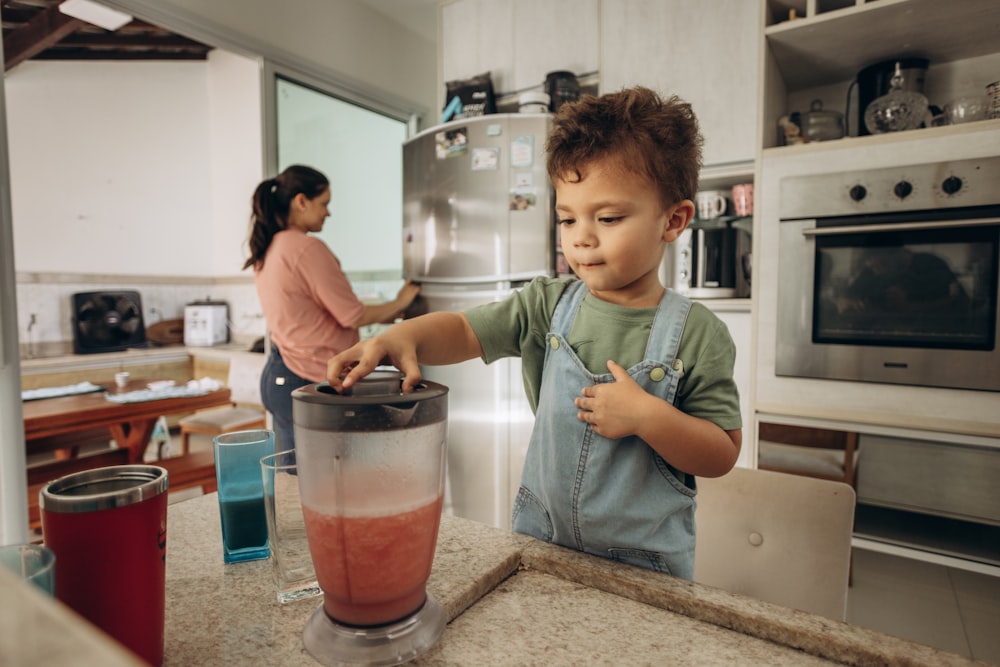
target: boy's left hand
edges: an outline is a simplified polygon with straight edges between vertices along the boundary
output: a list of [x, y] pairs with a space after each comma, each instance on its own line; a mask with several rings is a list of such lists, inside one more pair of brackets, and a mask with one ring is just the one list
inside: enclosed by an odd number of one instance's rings
[[574, 404], [579, 410], [577, 419], [589, 424], [597, 434], [614, 439], [636, 434], [643, 404], [652, 396], [646, 392], [630, 377], [625, 369], [610, 359], [607, 364], [609, 370], [615, 379], [614, 383], [603, 383], [582, 388], [582, 397], [576, 397]]

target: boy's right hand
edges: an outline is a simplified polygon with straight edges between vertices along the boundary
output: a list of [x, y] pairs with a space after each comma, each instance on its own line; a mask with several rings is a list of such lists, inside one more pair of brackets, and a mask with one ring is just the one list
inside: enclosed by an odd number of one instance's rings
[[358, 343], [331, 358], [327, 365], [327, 378], [331, 387], [337, 391], [342, 392], [373, 371], [378, 366], [390, 363], [404, 373], [402, 388], [403, 393], [410, 393], [421, 379], [421, 375], [415, 349], [412, 344], [401, 344], [393, 345], [391, 340], [387, 340], [385, 334]]

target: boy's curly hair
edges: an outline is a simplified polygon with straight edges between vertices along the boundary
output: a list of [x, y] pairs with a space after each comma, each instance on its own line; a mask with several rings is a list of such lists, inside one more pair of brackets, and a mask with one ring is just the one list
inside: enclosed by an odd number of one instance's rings
[[659, 190], [662, 203], [666, 207], [685, 199], [693, 199], [697, 190], [702, 161], [703, 139], [699, 132], [698, 123], [690, 104], [674, 96], [665, 100], [648, 88], [638, 86], [599, 96], [585, 95], [575, 102], [561, 105], [553, 120], [553, 126], [546, 143], [548, 173], [550, 180], [565, 179], [569, 174], [579, 180], [582, 168], [595, 159], [613, 158], [625, 170], [643, 176]]

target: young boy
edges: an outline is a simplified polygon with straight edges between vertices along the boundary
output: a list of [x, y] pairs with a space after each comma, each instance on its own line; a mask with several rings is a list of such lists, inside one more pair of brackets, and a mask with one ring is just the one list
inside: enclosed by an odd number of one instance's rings
[[403, 390], [409, 392], [420, 379], [419, 364], [443, 365], [480, 357], [487, 363], [508, 356], [521, 356], [525, 388], [536, 419], [513, 512], [513, 530], [571, 548], [685, 578], [693, 578], [695, 476], [721, 477], [735, 465], [741, 444], [741, 414], [732, 372], [736, 352], [726, 326], [706, 308], [660, 285], [658, 271], [665, 248], [685, 230], [693, 215], [701, 158], [701, 138], [690, 106], [674, 97], [665, 101], [648, 89], [638, 87], [561, 106], [547, 142], [547, 169], [555, 190], [562, 249], [578, 280], [539, 278], [505, 300], [458, 313], [437, 312], [398, 323], [379, 336], [352, 347], [328, 361], [328, 378], [334, 389], [345, 390], [387, 358], [404, 373]]

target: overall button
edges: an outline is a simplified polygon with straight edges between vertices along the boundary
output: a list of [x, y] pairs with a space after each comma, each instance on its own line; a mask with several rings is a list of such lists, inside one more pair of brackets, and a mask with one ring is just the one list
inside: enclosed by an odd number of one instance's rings
[[560, 347], [560, 344], [558, 338], [554, 336], [553, 336], [551, 337], [550, 338], [550, 345], [551, 349], [556, 350]]
[[666, 374], [662, 368], [657, 367], [650, 371], [650, 379], [655, 382], [658, 382], [663, 380]]

